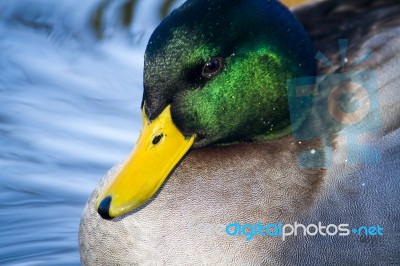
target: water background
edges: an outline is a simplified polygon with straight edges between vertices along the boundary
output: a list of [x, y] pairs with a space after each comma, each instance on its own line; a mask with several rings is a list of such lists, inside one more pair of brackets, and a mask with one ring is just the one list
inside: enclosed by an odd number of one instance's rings
[[183, 1], [139, 0], [56, 0], [1, 0], [0, 8], [0, 265], [79, 265], [78, 236], [79, 221], [87, 198], [106, 171], [126, 156], [132, 148], [140, 130], [140, 103], [142, 95], [142, 70], [144, 49], [150, 34], [163, 16]]

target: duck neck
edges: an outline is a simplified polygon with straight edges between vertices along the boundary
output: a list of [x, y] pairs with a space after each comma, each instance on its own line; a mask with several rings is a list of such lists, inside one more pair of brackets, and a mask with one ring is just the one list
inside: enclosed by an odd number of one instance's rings
[[285, 124], [281, 125], [281, 127], [274, 130], [268, 130], [256, 136], [251, 140], [255, 141], [269, 141], [273, 140], [280, 139], [291, 134], [292, 130], [292, 126], [291, 128], [290, 123]]

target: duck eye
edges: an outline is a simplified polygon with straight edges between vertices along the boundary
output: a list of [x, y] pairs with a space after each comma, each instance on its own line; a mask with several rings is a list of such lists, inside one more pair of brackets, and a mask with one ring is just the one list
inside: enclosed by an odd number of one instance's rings
[[215, 58], [214, 58], [207, 62], [203, 67], [202, 71], [202, 75], [207, 78], [210, 78], [217, 74], [221, 72], [224, 63], [223, 58], [219, 57]]

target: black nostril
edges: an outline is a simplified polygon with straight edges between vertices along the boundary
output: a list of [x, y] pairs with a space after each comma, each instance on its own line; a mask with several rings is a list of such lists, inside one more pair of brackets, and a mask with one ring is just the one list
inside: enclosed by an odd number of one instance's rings
[[159, 134], [161, 135], [157, 135], [156, 138], [155, 136], [152, 142], [154, 146], [155, 145], [158, 144], [163, 137], [163, 134]]
[[102, 218], [107, 220], [111, 220], [112, 218], [109, 214], [110, 205], [112, 200], [112, 198], [111, 196], [107, 196], [107, 197], [103, 199], [100, 203], [98, 207], [98, 212]]

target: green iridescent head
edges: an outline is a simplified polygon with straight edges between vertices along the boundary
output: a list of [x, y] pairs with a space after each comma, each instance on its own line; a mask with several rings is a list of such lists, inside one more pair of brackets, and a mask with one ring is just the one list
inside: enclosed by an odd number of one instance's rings
[[147, 117], [153, 121], [170, 103], [173, 122], [183, 134], [189, 136], [197, 134], [195, 146], [199, 147], [214, 143], [227, 143], [260, 138], [273, 139], [289, 132], [290, 122], [286, 85], [288, 79], [314, 75], [314, 64], [311, 44], [304, 29], [288, 9], [275, 0], [190, 0], [177, 9], [158, 26], [149, 40], [145, 56], [144, 83], [144, 95], [143, 100]]

